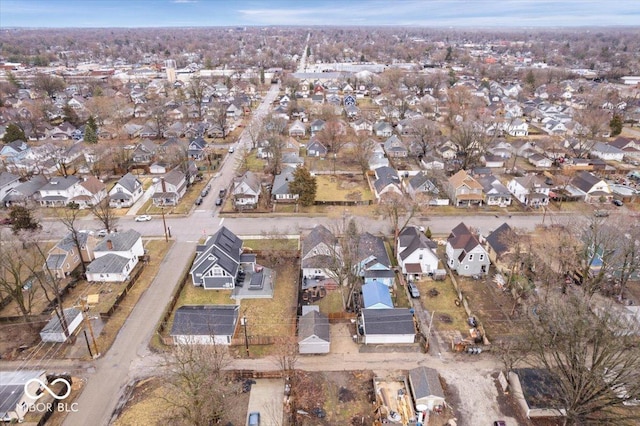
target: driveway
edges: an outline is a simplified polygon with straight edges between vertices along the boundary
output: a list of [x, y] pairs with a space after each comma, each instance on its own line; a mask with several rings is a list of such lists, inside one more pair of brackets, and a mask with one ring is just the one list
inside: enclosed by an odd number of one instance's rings
[[249, 413], [256, 412], [260, 412], [260, 425], [267, 426], [278, 426], [282, 425], [284, 398], [284, 379], [257, 379], [256, 384], [252, 385], [247, 413], [247, 421]]

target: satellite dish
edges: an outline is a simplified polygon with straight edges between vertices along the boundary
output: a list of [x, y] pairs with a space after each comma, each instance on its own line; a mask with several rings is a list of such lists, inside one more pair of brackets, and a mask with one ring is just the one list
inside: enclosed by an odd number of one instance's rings
[[416, 410], [420, 412], [426, 411], [428, 410], [428, 406], [424, 404], [420, 404], [416, 405]]

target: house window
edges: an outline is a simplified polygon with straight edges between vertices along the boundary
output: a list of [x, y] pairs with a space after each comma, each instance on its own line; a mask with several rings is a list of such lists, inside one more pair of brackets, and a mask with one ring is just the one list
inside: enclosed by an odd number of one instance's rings
[[422, 260], [423, 259], [423, 255], [421, 252], [419, 255], [419, 260]]
[[485, 256], [484, 254], [480, 254], [479, 257], [479, 261], [484, 261]]
[[469, 254], [468, 257], [468, 261], [473, 261], [474, 254], [473, 256], [473, 254]]
[[463, 269], [468, 270], [469, 269], [469, 265], [465, 265], [465, 268]]
[[454, 265], [454, 261], [455, 260], [451, 259], [449, 261], [450, 266], [453, 266]]

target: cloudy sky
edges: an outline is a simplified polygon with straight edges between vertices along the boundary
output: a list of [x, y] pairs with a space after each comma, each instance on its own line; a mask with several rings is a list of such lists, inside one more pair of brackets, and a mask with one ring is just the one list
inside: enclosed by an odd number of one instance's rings
[[523, 27], [640, 26], [640, 0], [404, 0], [201, 0], [0, 0], [0, 28], [17, 27], [175, 27], [198, 26], [339, 25], [367, 25], [371, 26], [392, 25], [434, 27]]

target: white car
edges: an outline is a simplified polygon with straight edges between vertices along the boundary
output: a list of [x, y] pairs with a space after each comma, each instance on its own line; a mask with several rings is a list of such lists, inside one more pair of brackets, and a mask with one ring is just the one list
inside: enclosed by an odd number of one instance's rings
[[106, 237], [107, 233], [107, 231], [106, 229], [103, 229], [96, 231], [96, 235], [99, 237]]
[[135, 219], [136, 222], [140, 222], [149, 221], [153, 218], [149, 215], [140, 215], [142, 216], [137, 216]]
[[236, 149], [232, 146], [230, 146], [228, 150], [229, 153], [233, 153], [235, 150]]

